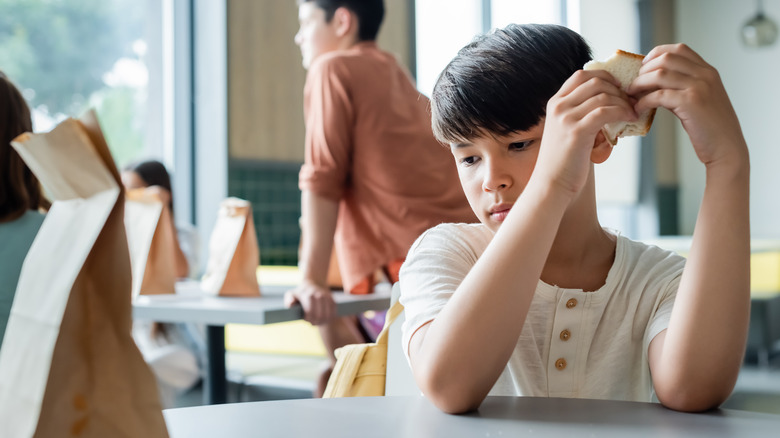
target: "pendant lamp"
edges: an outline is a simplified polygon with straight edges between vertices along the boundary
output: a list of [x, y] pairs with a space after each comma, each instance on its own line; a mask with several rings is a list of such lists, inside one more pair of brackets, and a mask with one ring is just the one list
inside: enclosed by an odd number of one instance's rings
[[763, 0], [757, 0], [758, 9], [756, 15], [745, 23], [741, 30], [741, 37], [744, 45], [748, 47], [765, 47], [773, 45], [777, 38], [778, 34], [778, 28], [775, 22], [770, 18], [766, 16], [763, 10]]

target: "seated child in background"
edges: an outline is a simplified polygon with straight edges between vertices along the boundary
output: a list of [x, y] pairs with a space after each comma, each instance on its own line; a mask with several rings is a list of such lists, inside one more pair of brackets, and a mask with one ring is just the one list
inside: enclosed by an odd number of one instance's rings
[[40, 185], [37, 179], [9, 142], [24, 132], [32, 132], [31, 112], [21, 93], [4, 73], [0, 71], [0, 302], [0, 347], [2, 343], [22, 266], [29, 249], [44, 219], [44, 213], [50, 205], [44, 196]]
[[[480, 37], [462, 49], [440, 75], [432, 95], [433, 127], [439, 140], [449, 144], [458, 168], [461, 184], [481, 224], [443, 224], [428, 231], [414, 243], [400, 272], [401, 300], [406, 310], [402, 341], [419, 388], [441, 409], [454, 414], [477, 408], [488, 394], [650, 401], [654, 390], [662, 405], [682, 411], [700, 411], [719, 406], [731, 393], [741, 365], [749, 320], [749, 157], [740, 126], [717, 71], [685, 44], [658, 46], [649, 53], [626, 95], [606, 71], [582, 71], [582, 66], [591, 59], [589, 46], [578, 34], [564, 27], [552, 25], [512, 25]], [[688, 258], [634, 241], [600, 226], [596, 211], [594, 164], [607, 160], [612, 150], [600, 129], [608, 122], [636, 119], [638, 113], [653, 107], [667, 108], [681, 121], [706, 172], [706, 186]]]
[[[134, 321], [133, 336], [142, 354], [157, 378], [162, 403], [165, 408], [175, 407], [175, 397], [193, 386], [199, 381], [202, 373], [201, 353], [204, 349], [203, 335], [200, 328], [193, 324], [181, 324]], [[177, 278], [196, 278], [198, 274], [198, 246], [197, 234], [192, 226], [188, 224], [177, 223], [174, 218], [172, 192], [170, 177], [164, 165], [158, 161], [150, 160], [129, 165], [124, 168], [121, 175], [123, 184], [127, 190], [143, 188], [154, 193], [168, 206], [171, 218], [177, 231], [175, 235], [177, 242], [175, 260]]]
[[199, 255], [200, 247], [198, 237], [192, 225], [181, 222], [176, 222], [173, 208], [172, 189], [169, 173], [161, 162], [154, 160], [149, 160], [130, 164], [123, 169], [121, 176], [123, 184], [127, 190], [144, 188], [157, 196], [167, 205], [176, 233], [175, 237], [178, 242], [176, 249], [176, 273], [178, 278], [198, 278]]

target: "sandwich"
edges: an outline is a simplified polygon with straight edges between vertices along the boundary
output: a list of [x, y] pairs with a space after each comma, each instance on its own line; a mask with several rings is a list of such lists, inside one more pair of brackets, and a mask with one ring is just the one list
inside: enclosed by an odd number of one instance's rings
[[[643, 60], [644, 56], [620, 50], [617, 50], [617, 52], [604, 61], [590, 61], [583, 66], [584, 70], [605, 70], [618, 80], [623, 91], [626, 91], [628, 87], [637, 76]], [[616, 145], [619, 137], [636, 136], [644, 136], [649, 131], [653, 121], [656, 109], [652, 108], [647, 110], [640, 114], [637, 120], [632, 122], [625, 121], [609, 123], [604, 126], [602, 130], [607, 140], [612, 146]]]

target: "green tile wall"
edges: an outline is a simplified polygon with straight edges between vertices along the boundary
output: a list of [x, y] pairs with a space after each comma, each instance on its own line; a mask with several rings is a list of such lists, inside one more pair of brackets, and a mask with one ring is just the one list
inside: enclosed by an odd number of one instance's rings
[[676, 186], [659, 186], [656, 188], [657, 200], [657, 206], [659, 218], [659, 235], [675, 235], [679, 234], [678, 220], [679, 216], [678, 201], [679, 203], [679, 188]]
[[298, 187], [298, 173], [302, 163], [263, 161], [233, 160], [229, 163], [228, 178], [228, 195], [251, 201], [260, 251], [261, 265], [297, 265], [300, 231], [298, 221], [301, 214], [300, 203], [300, 191]]

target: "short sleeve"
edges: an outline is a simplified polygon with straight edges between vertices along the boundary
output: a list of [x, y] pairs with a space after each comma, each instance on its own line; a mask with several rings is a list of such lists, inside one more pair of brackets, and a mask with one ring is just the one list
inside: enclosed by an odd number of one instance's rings
[[684, 259], [680, 256], [677, 260], [674, 269], [670, 270], [664, 287], [656, 301], [655, 311], [652, 316], [645, 333], [644, 346], [644, 351], [647, 351], [650, 343], [657, 335], [668, 328], [670, 319], [680, 282], [684, 265]]
[[305, 141], [305, 159], [299, 175], [299, 186], [301, 190], [310, 191], [320, 196], [338, 201], [342, 196], [345, 185], [349, 179], [353, 144], [354, 110], [349, 91], [349, 68], [337, 57], [326, 57], [316, 61], [309, 70], [304, 91], [304, 114], [306, 130]]
[[409, 359], [408, 346], [412, 336], [420, 327], [436, 318], [477, 260], [492, 236], [480, 225], [452, 224], [444, 224], [433, 228], [422, 234], [412, 246], [400, 271], [400, 286], [401, 292], [400, 301], [404, 307], [405, 319], [402, 329], [402, 343], [405, 355]]

